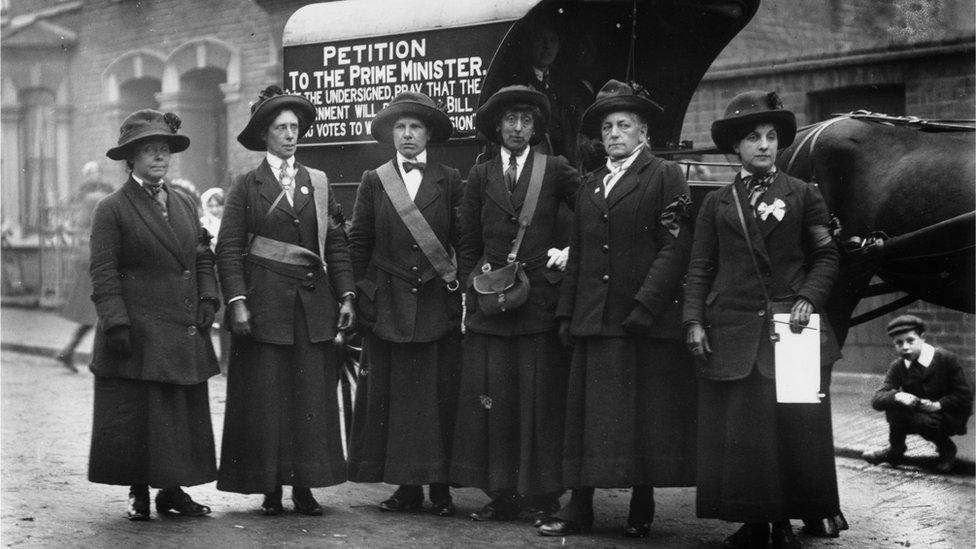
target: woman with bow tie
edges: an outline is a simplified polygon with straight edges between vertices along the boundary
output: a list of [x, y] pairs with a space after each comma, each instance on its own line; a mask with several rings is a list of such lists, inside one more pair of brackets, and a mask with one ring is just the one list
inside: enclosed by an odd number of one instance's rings
[[379, 504], [380, 509], [392, 512], [420, 510], [424, 501], [423, 485], [428, 483], [432, 514], [447, 517], [455, 512], [447, 481], [460, 365], [462, 308], [454, 254], [458, 239], [457, 215], [464, 189], [457, 169], [428, 160], [427, 143], [447, 141], [454, 131], [448, 116], [425, 94], [404, 91], [376, 115], [370, 129], [376, 141], [395, 145], [395, 158], [363, 174], [348, 238], [358, 295], [358, 308], [364, 331], [363, 351], [350, 448], [349, 479], [358, 482], [384, 482], [400, 486], [393, 495]]
[[[685, 293], [684, 320], [687, 347], [699, 363], [698, 516], [745, 523], [725, 541], [726, 547], [800, 547], [788, 519], [806, 519], [808, 534], [837, 537], [837, 530], [846, 526], [839, 509], [828, 403], [778, 404], [775, 385], [774, 348], [771, 330], [772, 312], [789, 312], [790, 329], [797, 334], [808, 325], [811, 313], [821, 311], [838, 274], [839, 254], [829, 232], [827, 207], [817, 187], [775, 170], [777, 150], [790, 146], [797, 132], [794, 113], [784, 110], [776, 94], [750, 90], [732, 99], [723, 118], [712, 124], [712, 135], [718, 150], [738, 156], [743, 166], [732, 184], [707, 195], [699, 213]], [[822, 388], [829, 382], [830, 366], [840, 355], [829, 326], [821, 325]]]

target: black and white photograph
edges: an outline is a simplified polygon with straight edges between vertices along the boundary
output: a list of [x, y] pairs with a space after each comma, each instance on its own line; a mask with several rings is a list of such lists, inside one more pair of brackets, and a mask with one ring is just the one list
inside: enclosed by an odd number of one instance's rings
[[622, 547], [711, 549], [976, 547], [976, 3], [962, 0], [0, 0], [0, 545], [19, 548], [214, 547]]

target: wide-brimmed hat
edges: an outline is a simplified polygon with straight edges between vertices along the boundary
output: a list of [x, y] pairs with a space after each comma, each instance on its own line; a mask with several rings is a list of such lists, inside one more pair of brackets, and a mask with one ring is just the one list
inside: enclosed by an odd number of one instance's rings
[[721, 152], [734, 154], [733, 146], [760, 123], [772, 124], [777, 130], [778, 149], [782, 150], [792, 144], [796, 133], [796, 121], [794, 113], [783, 108], [782, 102], [776, 92], [767, 92], [759, 90], [751, 90], [737, 95], [731, 100], [722, 119], [713, 122], [711, 132], [714, 143]]
[[181, 125], [181, 119], [174, 113], [164, 113], [150, 109], [143, 109], [135, 112], [126, 117], [121, 126], [117, 146], [110, 149], [106, 152], [106, 156], [113, 160], [126, 160], [132, 148], [140, 142], [149, 139], [162, 139], [169, 143], [170, 153], [176, 153], [186, 150], [191, 142], [187, 136], [176, 134]]
[[594, 101], [584, 113], [582, 119], [582, 130], [584, 134], [592, 136], [599, 135], [600, 122], [608, 114], [614, 112], [633, 112], [642, 116], [645, 120], [649, 120], [653, 115], [663, 112], [663, 108], [648, 97], [643, 89], [635, 90], [634, 86], [611, 78], [599, 91]]
[[500, 136], [497, 126], [497, 120], [499, 115], [512, 106], [518, 104], [526, 104], [538, 107], [542, 115], [542, 120], [533, 120], [533, 134], [529, 144], [537, 144], [546, 132], [550, 113], [550, 105], [548, 97], [544, 94], [532, 88], [522, 85], [512, 85], [500, 89], [493, 94], [478, 109], [475, 116], [475, 127], [492, 142], [500, 143]]
[[399, 94], [374, 117], [370, 130], [372, 135], [377, 141], [385, 143], [392, 143], [392, 129], [397, 120], [404, 117], [414, 117], [424, 122], [430, 133], [430, 141], [435, 142], [448, 140], [453, 133], [454, 128], [447, 114], [439, 108], [431, 98], [423, 93], [408, 91]]
[[293, 111], [299, 120], [299, 138], [305, 134], [315, 119], [316, 113], [313, 104], [302, 96], [287, 94], [278, 86], [269, 86], [259, 94], [258, 100], [251, 105], [251, 116], [246, 126], [236, 138], [246, 149], [254, 151], [266, 151], [267, 149], [263, 136], [271, 121], [271, 116], [284, 108]]

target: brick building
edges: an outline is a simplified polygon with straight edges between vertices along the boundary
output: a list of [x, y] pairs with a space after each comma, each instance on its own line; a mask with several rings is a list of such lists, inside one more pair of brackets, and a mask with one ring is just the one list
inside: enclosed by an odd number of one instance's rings
[[[55, 303], [65, 279], [56, 268], [59, 242], [53, 228], [58, 210], [78, 187], [82, 166], [93, 159], [101, 163], [106, 181], [120, 182], [124, 167], [103, 157], [106, 150], [115, 144], [120, 121], [133, 109], [149, 107], [178, 112], [184, 119], [183, 131], [194, 140], [191, 149], [175, 157], [169, 176], [190, 179], [199, 190], [228, 184], [234, 176], [255, 166], [262, 156], [240, 147], [235, 138], [248, 116], [250, 103], [264, 85], [281, 82], [281, 39], [286, 20], [298, 7], [312, 2], [293, 0], [0, 0], [0, 45], [2, 49], [0, 151], [0, 211], [6, 227], [17, 225], [20, 234], [9, 234], [4, 252], [4, 294], [22, 293]], [[966, 0], [764, 0], [754, 20], [733, 40], [709, 70], [689, 106], [682, 137], [701, 145], [710, 144], [708, 128], [736, 92], [749, 88], [776, 89], [803, 124], [855, 108], [936, 118], [974, 118], [974, 4]], [[891, 354], [882, 334], [885, 317], [853, 330], [840, 368], [878, 372]], [[933, 337], [973, 362], [973, 317], [926, 305], [910, 309], [933, 321]]]

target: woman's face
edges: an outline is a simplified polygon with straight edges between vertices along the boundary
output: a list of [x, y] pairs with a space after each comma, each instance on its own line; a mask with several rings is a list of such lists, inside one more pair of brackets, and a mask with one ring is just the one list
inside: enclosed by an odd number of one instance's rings
[[602, 122], [601, 129], [603, 143], [609, 157], [615, 161], [624, 159], [631, 155], [638, 146], [646, 142], [647, 136], [647, 126], [635, 114], [628, 112], [612, 112], [605, 116]]
[[161, 180], [167, 173], [171, 155], [168, 142], [163, 139], [151, 139], [138, 144], [132, 151], [132, 172], [137, 178], [155, 183]]
[[769, 172], [775, 163], [778, 149], [777, 129], [771, 124], [759, 124], [733, 147], [734, 151], [739, 155], [743, 168], [751, 174], [763, 174]]
[[212, 216], [219, 219], [222, 215], [224, 209], [224, 205], [215, 197], [211, 197], [206, 204], [207, 213]]
[[550, 66], [554, 61], [558, 53], [560, 46], [559, 37], [555, 30], [548, 28], [543, 28], [531, 38], [530, 47], [530, 62], [535, 68], [544, 69]]
[[299, 118], [290, 110], [283, 110], [271, 123], [264, 134], [264, 138], [268, 152], [282, 159], [287, 159], [294, 156], [299, 136]]

